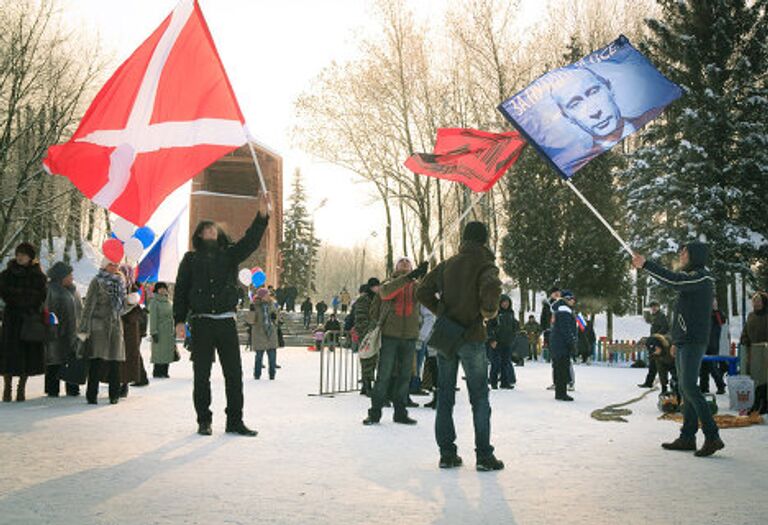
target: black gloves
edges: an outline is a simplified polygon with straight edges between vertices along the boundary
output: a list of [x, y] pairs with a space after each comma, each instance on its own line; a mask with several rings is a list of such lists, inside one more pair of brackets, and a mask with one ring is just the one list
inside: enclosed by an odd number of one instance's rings
[[417, 280], [423, 278], [427, 274], [429, 267], [429, 263], [425, 261], [421, 263], [418, 267], [407, 275], [407, 277], [413, 280]]

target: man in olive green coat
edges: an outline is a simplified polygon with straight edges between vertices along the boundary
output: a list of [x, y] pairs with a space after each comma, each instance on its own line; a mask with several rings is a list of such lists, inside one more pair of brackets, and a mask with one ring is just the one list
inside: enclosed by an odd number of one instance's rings
[[382, 336], [377, 375], [368, 416], [363, 422], [364, 425], [376, 424], [380, 421], [382, 409], [391, 391], [394, 410], [394, 422], [412, 425], [417, 422], [408, 416], [406, 405], [407, 401], [411, 374], [405, 370], [410, 371], [414, 358], [416, 341], [419, 335], [420, 321], [419, 308], [415, 298], [416, 282], [427, 273], [428, 263], [423, 263], [414, 271], [410, 260], [403, 258], [398, 261], [392, 278], [381, 285], [379, 293], [374, 297], [370, 312], [370, 320], [381, 320], [381, 332]]

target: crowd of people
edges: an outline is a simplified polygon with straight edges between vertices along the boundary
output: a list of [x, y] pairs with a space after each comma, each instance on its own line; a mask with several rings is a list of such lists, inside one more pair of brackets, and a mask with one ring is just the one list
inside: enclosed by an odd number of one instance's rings
[[[308, 296], [301, 306], [305, 329], [309, 329], [316, 313], [318, 343], [338, 348], [340, 335], [348, 333], [355, 349], [361, 348], [361, 393], [371, 398], [363, 425], [380, 424], [383, 408], [391, 405], [395, 424], [417, 425], [407, 409], [417, 405], [410, 396], [434, 395], [425, 406], [436, 409], [435, 436], [440, 454], [440, 468], [455, 468], [464, 462], [458, 454], [453, 416], [459, 367], [461, 363], [473, 413], [477, 470], [488, 471], [504, 469], [491, 444], [489, 389], [515, 389], [515, 366], [542, 356], [551, 362], [554, 396], [557, 401], [572, 401], [575, 384], [573, 361], [591, 357], [596, 340], [592, 323], [577, 319], [575, 293], [552, 287], [538, 322], [532, 314], [521, 328], [510, 297], [503, 294], [494, 255], [488, 247], [488, 229], [483, 223], [471, 222], [465, 228], [459, 253], [430, 270], [427, 263], [416, 265], [402, 257], [387, 281], [373, 277], [360, 287], [356, 301], [344, 290], [331, 301], [332, 314], [324, 300], [314, 305]], [[16, 401], [25, 401], [27, 377], [45, 374], [45, 395], [58, 398], [62, 381], [68, 396], [80, 396], [80, 385], [86, 383], [86, 401], [97, 404], [99, 383], [107, 382], [109, 402], [115, 404], [129, 393], [129, 387], [149, 384], [139, 348], [144, 337], [149, 334], [154, 378], [169, 378], [169, 365], [180, 358], [176, 340], [185, 339], [190, 345], [194, 376], [193, 398], [200, 435], [212, 435], [210, 373], [216, 352], [223, 371], [227, 399], [225, 431], [246, 436], [258, 434], [243, 423], [242, 363], [236, 321], [240, 295], [236, 269], [257, 249], [270, 218], [262, 201], [256, 218], [242, 239], [234, 243], [216, 223], [201, 221], [192, 237], [193, 248], [181, 261], [171, 301], [168, 285], [159, 281], [151, 289], [134, 281], [134, 270], [105, 258], [82, 300], [75, 288], [72, 267], [60, 260], [44, 275], [33, 246], [22, 242], [0, 277], [0, 296], [5, 304], [0, 345], [0, 373], [4, 378], [3, 401], [11, 402], [16, 377]], [[711, 376], [720, 395], [726, 388], [720, 367], [701, 360], [705, 354], [718, 354], [724, 316], [713, 299], [713, 281], [707, 270], [707, 246], [694, 241], [681, 250], [677, 273], [636, 255], [632, 264], [678, 294], [672, 323], [654, 301], [646, 317], [651, 326], [645, 342], [649, 352], [649, 371], [641, 387], [651, 387], [658, 374], [663, 393], [672, 392], [682, 400], [684, 422], [679, 438], [662, 446], [668, 450], [692, 450], [705, 457], [725, 447], [702, 393], [708, 391]], [[283, 346], [281, 310], [290, 310], [291, 295], [265, 286], [256, 290], [244, 319], [249, 329], [249, 346], [255, 353], [253, 377], [260, 380], [266, 353], [269, 379], [274, 381], [278, 367], [276, 350]], [[740, 341], [749, 349], [748, 371], [757, 386], [754, 411], [765, 413], [768, 403], [768, 294], [757, 292]], [[704, 446], [697, 449], [695, 438], [700, 423], [705, 436]]]
[[158, 282], [150, 289], [135, 283], [133, 268], [104, 259], [97, 274], [90, 282], [84, 299], [74, 286], [73, 267], [62, 261], [54, 263], [46, 275], [37, 259], [37, 252], [30, 243], [22, 243], [15, 249], [15, 256], [0, 275], [0, 296], [4, 303], [2, 334], [0, 338], [0, 372], [4, 379], [3, 402], [13, 401], [13, 379], [17, 378], [15, 399], [19, 402], [26, 401], [26, 383], [29, 376], [44, 375], [44, 392], [49, 397], [59, 397], [63, 382], [65, 395], [75, 397], [81, 395], [80, 385], [87, 382], [85, 396], [88, 404], [98, 404], [99, 383], [107, 382], [110, 404], [116, 404], [129, 393], [129, 386], [144, 386], [149, 383], [140, 351], [141, 340], [149, 333], [152, 341], [151, 362], [154, 366], [153, 378], [167, 378], [170, 364], [179, 358], [173, 328], [173, 319], [166, 283]]

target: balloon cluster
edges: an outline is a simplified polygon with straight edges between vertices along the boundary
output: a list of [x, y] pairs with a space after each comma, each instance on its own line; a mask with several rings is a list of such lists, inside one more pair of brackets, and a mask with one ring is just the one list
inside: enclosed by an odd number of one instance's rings
[[253, 285], [253, 287], [258, 288], [262, 286], [266, 283], [267, 277], [263, 269], [259, 267], [256, 267], [252, 269], [241, 269], [238, 275], [240, 281], [245, 286]]
[[124, 257], [133, 262], [139, 262], [145, 250], [151, 246], [155, 239], [155, 234], [152, 229], [146, 226], [139, 228], [119, 216], [114, 223], [109, 238], [102, 244], [102, 252], [106, 258], [115, 263], [120, 263]]

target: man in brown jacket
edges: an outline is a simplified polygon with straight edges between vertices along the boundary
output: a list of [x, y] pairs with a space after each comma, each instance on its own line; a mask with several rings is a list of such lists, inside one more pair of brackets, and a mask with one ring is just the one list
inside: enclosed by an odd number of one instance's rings
[[417, 292], [417, 300], [438, 316], [445, 316], [465, 328], [462, 339], [453, 352], [438, 351], [439, 379], [435, 428], [436, 440], [440, 450], [440, 468], [454, 468], [462, 465], [462, 459], [457, 453], [453, 411], [459, 361], [463, 367], [473, 413], [475, 436], [476, 467], [478, 471], [502, 470], [505, 465], [493, 455], [494, 449], [490, 442], [490, 409], [487, 374], [488, 366], [485, 348], [486, 332], [484, 321], [495, 317], [499, 306], [501, 287], [494, 255], [487, 246], [488, 230], [482, 222], [470, 222], [465, 228], [459, 253], [441, 264], [425, 277]]
[[415, 297], [417, 281], [427, 273], [428, 263], [423, 263], [414, 271], [410, 260], [403, 258], [397, 264], [392, 278], [381, 285], [379, 292], [372, 301], [370, 312], [370, 322], [378, 321], [381, 325], [382, 340], [379, 355], [377, 375], [371, 399], [371, 407], [363, 424], [370, 425], [380, 423], [381, 411], [391, 391], [394, 410], [394, 422], [411, 425], [416, 424], [408, 415], [406, 406], [408, 395], [412, 364], [414, 359], [416, 341], [419, 335], [420, 321], [419, 309]]

